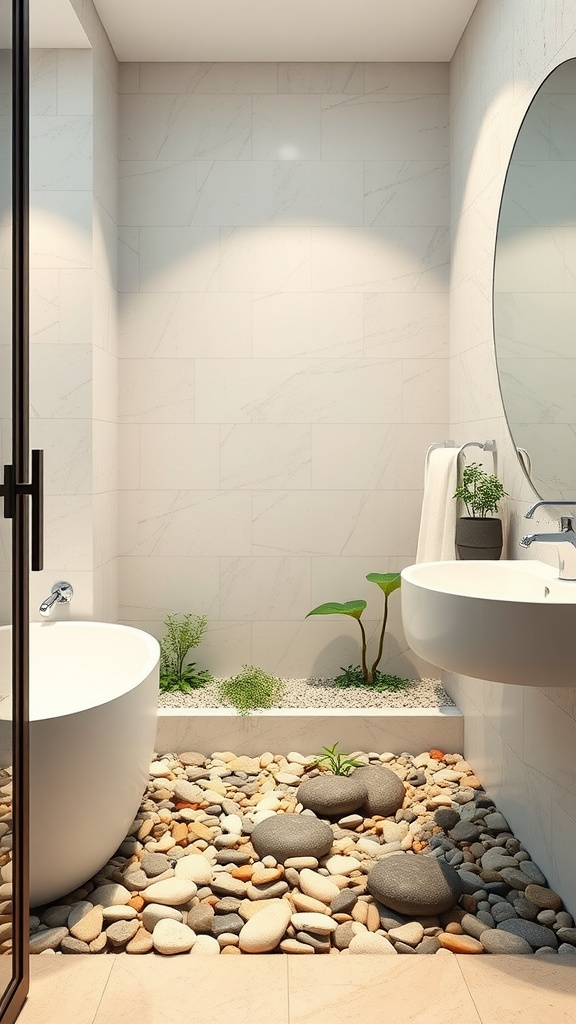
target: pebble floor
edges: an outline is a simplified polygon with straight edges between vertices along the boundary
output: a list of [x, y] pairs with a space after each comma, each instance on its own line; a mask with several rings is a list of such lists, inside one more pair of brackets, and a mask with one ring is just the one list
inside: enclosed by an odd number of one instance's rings
[[[227, 751], [155, 756], [139, 812], [116, 855], [85, 885], [53, 903], [32, 911], [30, 951], [43, 955], [93, 953], [243, 955], [243, 929], [266, 907], [288, 904], [286, 925], [273, 948], [249, 950], [293, 955], [412, 954], [523, 952], [531, 955], [576, 953], [576, 929], [572, 918], [482, 788], [481, 783], [460, 753], [431, 750], [416, 755], [355, 751], [354, 756], [364, 764], [384, 765], [398, 776], [405, 788], [404, 805], [390, 818], [349, 814], [331, 822], [333, 848], [313, 864], [286, 866], [267, 856], [260, 861], [249, 837], [256, 823], [270, 816], [303, 812], [296, 795], [301, 782], [324, 772], [314, 764], [314, 756], [291, 751], [284, 755], [267, 751], [254, 758]], [[376, 860], [405, 853], [446, 859], [466, 883], [456, 906], [440, 917], [401, 917], [379, 904], [367, 890], [367, 875]], [[179, 800], [174, 791], [183, 783], [192, 786], [196, 799]], [[459, 826], [458, 839], [449, 836], [455, 822]], [[450, 830], [446, 822], [446, 810], [452, 810]]]

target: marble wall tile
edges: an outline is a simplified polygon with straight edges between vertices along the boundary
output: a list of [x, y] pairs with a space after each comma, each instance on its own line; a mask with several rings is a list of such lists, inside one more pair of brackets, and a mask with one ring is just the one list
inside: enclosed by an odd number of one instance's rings
[[143, 423], [140, 427], [139, 453], [140, 465], [139, 479], [141, 488], [145, 490], [194, 489], [217, 489], [219, 485], [219, 426], [213, 425], [178, 423]]
[[30, 339], [32, 343], [58, 343], [60, 339], [60, 278], [58, 270], [38, 270], [31, 271], [30, 278], [29, 306], [30, 326]]
[[312, 487], [318, 490], [344, 488], [367, 490], [421, 489], [423, 485], [425, 453], [434, 440], [447, 435], [448, 428], [445, 424], [425, 423], [355, 424], [313, 424], [311, 429], [312, 451], [311, 463]]
[[[189, 557], [199, 555], [247, 555], [251, 553], [251, 530], [252, 526], [251, 497], [247, 491], [139, 491], [124, 491], [119, 513], [120, 531], [120, 554], [144, 557], [148, 555]], [[222, 530], [222, 522], [226, 522], [226, 530]]]
[[[139, 227], [139, 290], [154, 292], [192, 292], [217, 290], [217, 274], [219, 263], [219, 236], [217, 227], [196, 226], [192, 227]], [[138, 290], [137, 286], [126, 290]]]
[[360, 94], [364, 91], [363, 87], [364, 77], [364, 64], [360, 63], [344, 62], [332, 63], [328, 62], [316, 63], [303, 63], [285, 62], [278, 64], [278, 93], [285, 93], [306, 94]]
[[194, 419], [194, 361], [187, 359], [158, 359], [153, 362], [143, 359], [121, 359], [119, 369], [119, 411], [120, 422], [192, 423]]
[[366, 227], [360, 231], [346, 231], [334, 226], [312, 228], [312, 286], [315, 291], [392, 292], [398, 293], [429, 292], [445, 292], [448, 278], [449, 262], [449, 233], [447, 229], [427, 226], [390, 227], [386, 228]]
[[119, 311], [120, 352], [123, 357], [160, 358], [226, 358], [250, 357], [252, 349], [252, 298], [249, 294], [205, 292], [177, 293], [125, 293], [120, 296]]
[[[58, 113], [58, 51], [54, 49], [35, 49], [30, 49], [30, 117], [52, 116]], [[3, 80], [2, 94], [9, 95], [11, 90], [11, 85]], [[3, 68], [8, 69], [8, 64], [3, 63]], [[7, 108], [5, 113], [10, 113]]]
[[141, 65], [136, 62], [121, 62], [119, 66], [119, 93], [138, 93], [140, 90], [140, 77]]
[[256, 357], [354, 357], [363, 355], [364, 324], [362, 295], [352, 294], [320, 294], [310, 292], [255, 295], [252, 308], [252, 354]]
[[30, 194], [30, 269], [58, 269], [89, 268], [92, 262], [91, 244], [92, 240], [92, 195], [90, 191], [78, 191], [36, 190]]
[[139, 240], [140, 232], [138, 227], [118, 227], [118, 292], [138, 292], [140, 285], [139, 250]]
[[90, 494], [92, 490], [92, 423], [90, 417], [76, 419], [64, 419], [32, 418], [30, 422], [30, 447], [44, 449], [44, 486], [46, 495], [59, 495]]
[[342, 97], [324, 96], [322, 118], [322, 158], [329, 160], [345, 159], [351, 151], [361, 160], [446, 160], [448, 156], [448, 104], [446, 95], [407, 94], [372, 92], [365, 96]]
[[384, 62], [380, 63], [367, 62], [363, 65], [364, 69], [364, 92], [367, 94], [375, 92], [408, 94], [413, 93], [421, 95], [427, 93], [448, 95], [450, 83], [450, 65], [443, 62], [407, 63]]
[[442, 292], [418, 293], [411, 295], [408, 303], [402, 293], [364, 293], [364, 352], [366, 356], [385, 358], [446, 358], [448, 354], [448, 318], [449, 308], [448, 295]]
[[194, 161], [121, 161], [119, 172], [119, 200], [122, 224], [127, 225], [156, 226], [178, 225], [183, 226], [191, 223], [196, 203], [196, 165]]
[[118, 425], [116, 421], [94, 420], [92, 422], [92, 458], [93, 462], [92, 483], [94, 493], [112, 491], [117, 491], [119, 474], [119, 458]]
[[252, 160], [321, 160], [321, 98], [319, 94], [301, 95], [267, 95], [253, 96], [252, 121]]
[[155, 62], [140, 64], [140, 92], [154, 94], [172, 93], [177, 94], [218, 94], [231, 95], [276, 92], [277, 68], [276, 63], [262, 62], [253, 63], [247, 62], [206, 62], [172, 63]]
[[257, 556], [231, 558], [220, 557], [220, 613], [223, 619], [257, 621], [297, 619], [299, 622], [309, 609], [310, 599], [310, 559], [299, 555], [281, 557]]
[[[81, 345], [46, 344], [37, 346], [31, 368], [30, 391], [30, 407], [31, 417], [63, 419], [65, 418], [76, 419], [90, 416], [92, 411], [91, 389], [92, 371], [91, 351], [89, 346]], [[52, 380], [51, 388], [46, 387], [46, 380]]]
[[249, 228], [236, 228], [224, 227], [220, 229], [220, 258], [218, 278], [220, 292], [305, 292], [311, 290], [311, 231], [309, 227], [260, 225]]
[[246, 226], [271, 224], [278, 225], [321, 225], [326, 223], [348, 225], [363, 224], [363, 180], [361, 163], [344, 157], [325, 160], [285, 159], [241, 161], [227, 160], [214, 161], [197, 187], [198, 195], [192, 223], [199, 225], [219, 225]]
[[169, 160], [249, 160], [251, 156], [251, 99], [247, 96], [232, 94], [153, 94], [123, 94], [120, 103], [120, 159], [146, 160], [150, 159]]
[[404, 359], [403, 364], [403, 418], [405, 422], [442, 423], [445, 419], [446, 409], [448, 401], [448, 359]]
[[374, 423], [395, 422], [401, 419], [401, 365], [399, 361], [283, 359], [254, 359], [248, 360], [196, 360], [196, 422], [258, 422], [265, 423], [370, 422]]
[[79, 570], [91, 570], [93, 566], [93, 521], [92, 498], [87, 495], [60, 495], [46, 495], [44, 506], [45, 525], [44, 556], [44, 569], [59, 573], [65, 568]]
[[92, 116], [94, 99], [92, 75], [93, 71], [93, 55], [89, 49], [60, 49], [54, 52], [57, 56], [57, 114], [62, 115], [85, 115]]
[[448, 225], [450, 216], [449, 205], [449, 164], [445, 161], [409, 160], [366, 161], [364, 165], [364, 224], [373, 226], [402, 225]]
[[124, 620], [161, 621], [169, 611], [181, 614], [207, 614], [211, 625], [219, 616], [220, 588], [219, 583], [220, 577], [219, 558], [215, 556], [170, 557], [154, 556], [142, 557], [132, 556], [119, 558], [119, 617]]
[[264, 488], [301, 490], [310, 487], [311, 459], [310, 428], [308, 424], [283, 423], [265, 424], [251, 423], [220, 424], [219, 471], [219, 485], [224, 489]]
[[59, 287], [60, 295], [59, 318], [59, 339], [62, 344], [89, 344], [91, 339], [91, 323], [85, 312], [91, 306], [93, 278], [91, 271], [83, 269], [59, 270]]

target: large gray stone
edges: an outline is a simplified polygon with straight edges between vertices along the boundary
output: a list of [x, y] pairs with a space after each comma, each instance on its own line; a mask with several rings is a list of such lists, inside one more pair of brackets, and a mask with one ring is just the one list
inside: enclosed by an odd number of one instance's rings
[[521, 937], [527, 941], [534, 950], [545, 945], [557, 950], [558, 941], [555, 933], [550, 929], [538, 923], [518, 918], [519, 919], [507, 920], [498, 924], [496, 929], [508, 932]]
[[341, 776], [329, 774], [323, 774], [307, 780], [300, 785], [297, 792], [297, 800], [305, 807], [324, 817], [338, 816], [352, 812], [362, 806], [367, 798], [367, 787], [358, 777], [358, 773], [354, 772], [351, 776]]
[[356, 769], [351, 777], [363, 783], [367, 792], [367, 797], [362, 807], [362, 811], [366, 816], [379, 815], [386, 817], [395, 814], [397, 810], [401, 808], [405, 797], [405, 789], [403, 783], [394, 772], [384, 766], [371, 765]]
[[457, 871], [446, 863], [429, 856], [405, 854], [383, 858], [375, 863], [368, 873], [367, 884], [368, 891], [383, 905], [403, 915], [428, 916], [444, 913], [453, 907], [462, 893], [462, 885]]
[[318, 858], [328, 853], [331, 848], [333, 840], [332, 830], [328, 824], [310, 815], [292, 814], [283, 814], [265, 819], [255, 827], [251, 837], [252, 844], [260, 857], [271, 855], [280, 863], [291, 857], [300, 856], [312, 856]]
[[494, 954], [532, 954], [532, 948], [530, 944], [523, 937], [499, 929], [486, 929], [479, 938], [486, 952]]

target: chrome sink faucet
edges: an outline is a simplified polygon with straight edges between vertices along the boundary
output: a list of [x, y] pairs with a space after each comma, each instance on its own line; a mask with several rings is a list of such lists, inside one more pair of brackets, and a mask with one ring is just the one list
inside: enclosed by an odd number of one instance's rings
[[[520, 546], [528, 548], [533, 542], [544, 543], [553, 543], [561, 546], [558, 551], [559, 561], [559, 580], [576, 581], [576, 533], [574, 529], [574, 520], [572, 516], [561, 516], [559, 532], [555, 533], [530, 534], [523, 536], [520, 540]], [[524, 516], [530, 520], [539, 506], [570, 506], [576, 510], [576, 501], [562, 500], [544, 500], [534, 503]]]
[[54, 606], [58, 603], [69, 603], [72, 599], [74, 593], [72, 585], [68, 582], [64, 581], [57, 581], [52, 586], [50, 596], [45, 599], [39, 606], [39, 613], [44, 617], [48, 617], [51, 613]]

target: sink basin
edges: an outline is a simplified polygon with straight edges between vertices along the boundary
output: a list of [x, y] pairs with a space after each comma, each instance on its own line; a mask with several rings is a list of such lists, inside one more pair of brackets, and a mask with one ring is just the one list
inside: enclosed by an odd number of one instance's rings
[[415, 564], [402, 571], [401, 601], [403, 622], [406, 638], [414, 652], [436, 666], [472, 677], [520, 685], [567, 687], [576, 686], [576, 582], [559, 581], [557, 569], [536, 560], [505, 561], [446, 561]]

